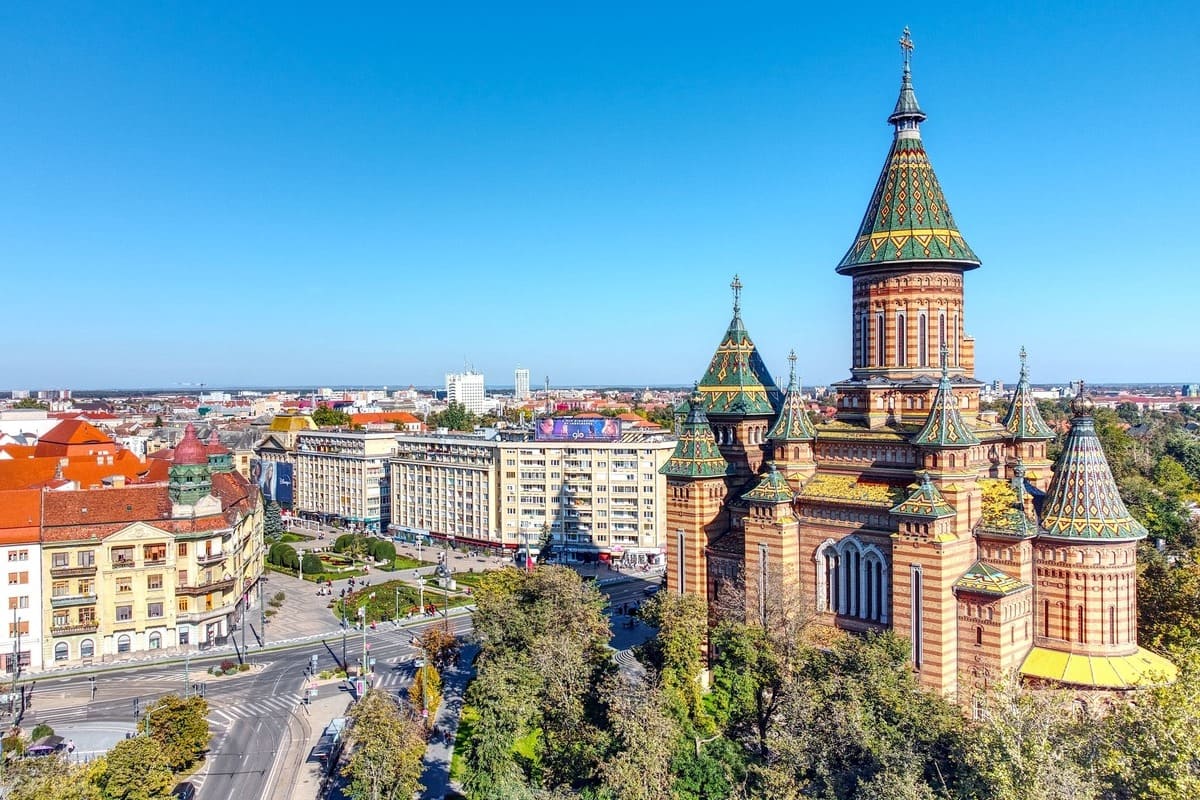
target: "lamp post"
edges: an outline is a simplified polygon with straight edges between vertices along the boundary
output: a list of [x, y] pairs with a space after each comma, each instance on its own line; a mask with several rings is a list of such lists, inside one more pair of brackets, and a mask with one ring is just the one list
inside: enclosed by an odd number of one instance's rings
[[398, 606], [399, 586], [394, 587], [394, 598], [395, 602], [394, 609], [394, 622], [398, 623], [399, 619], [398, 610]]
[[359, 608], [359, 615], [362, 627], [362, 654], [360, 676], [365, 673], [367, 666], [367, 637], [366, 606], [365, 604]]

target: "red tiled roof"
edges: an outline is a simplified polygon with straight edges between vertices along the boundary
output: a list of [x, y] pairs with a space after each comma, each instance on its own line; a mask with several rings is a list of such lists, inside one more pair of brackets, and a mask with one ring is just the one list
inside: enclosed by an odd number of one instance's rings
[[20, 458], [30, 458], [34, 456], [35, 451], [35, 447], [30, 445], [9, 444], [0, 446], [0, 451], [6, 452], [10, 456], [15, 459]]
[[37, 542], [41, 518], [41, 492], [35, 489], [31, 490], [20, 490], [0, 491], [0, 543], [5, 545]]
[[108, 435], [85, 420], [74, 419], [63, 421], [40, 437], [35, 451], [37, 456], [42, 457], [78, 455], [97, 450], [110, 452], [115, 449], [115, 443]]
[[62, 526], [92, 525], [112, 523], [128, 524], [139, 521], [155, 523], [170, 518], [172, 506], [166, 485], [149, 485], [106, 489], [51, 492], [45, 494], [43, 509], [43, 523], [46, 528]]
[[420, 423], [420, 419], [409, 413], [401, 411], [396, 411], [392, 412], [382, 412], [362, 413], [350, 415], [352, 424], [362, 424], [360, 425], [383, 423], [394, 423], [407, 424]]

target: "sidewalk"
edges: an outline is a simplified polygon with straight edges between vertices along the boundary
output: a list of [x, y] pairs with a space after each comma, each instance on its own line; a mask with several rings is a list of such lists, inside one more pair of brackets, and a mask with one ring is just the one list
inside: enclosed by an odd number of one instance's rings
[[421, 795], [422, 800], [443, 800], [450, 788], [450, 766], [460, 718], [466, 686], [474, 676], [474, 658], [479, 648], [473, 646], [462, 649], [456, 666], [443, 672], [443, 699], [435, 720], [435, 727], [446, 733], [444, 737], [429, 740], [423, 761], [424, 765], [421, 781], [425, 788]]
[[278, 763], [284, 765], [272, 792], [272, 796], [284, 800], [317, 800], [321, 799], [326, 765], [310, 755], [331, 719], [345, 716], [351, 704], [350, 694], [342, 690], [342, 683], [333, 683], [320, 686], [321, 696], [297, 712], [306, 724], [303, 737], [294, 734], [287, 751], [280, 755]]

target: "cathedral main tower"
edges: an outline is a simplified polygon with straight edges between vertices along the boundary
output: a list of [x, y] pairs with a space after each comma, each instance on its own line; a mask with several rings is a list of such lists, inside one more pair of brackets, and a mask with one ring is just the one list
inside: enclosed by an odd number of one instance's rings
[[839, 394], [838, 419], [875, 428], [890, 424], [918, 424], [926, 418], [940, 371], [940, 351], [946, 349], [948, 372], [964, 411], [977, 414], [979, 384], [974, 381], [974, 340], [964, 332], [963, 274], [980, 266], [980, 262], [959, 231], [924, 147], [919, 126], [926, 118], [917, 101], [911, 78], [910, 57], [913, 43], [906, 29], [901, 41], [904, 63], [900, 93], [888, 122], [894, 127], [893, 143], [851, 247], [838, 264], [836, 272], [853, 278], [851, 379], [835, 384]]

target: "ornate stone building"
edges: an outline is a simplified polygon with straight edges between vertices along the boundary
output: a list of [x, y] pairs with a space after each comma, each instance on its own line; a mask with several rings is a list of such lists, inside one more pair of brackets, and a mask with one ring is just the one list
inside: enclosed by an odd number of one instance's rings
[[1095, 433], [1089, 400], [1080, 385], [1070, 433], [1056, 465], [1047, 460], [1047, 446], [1054, 434], [1040, 416], [1030, 390], [1024, 352], [1010, 410], [1003, 420], [979, 407], [980, 382], [974, 377], [974, 341], [965, 331], [964, 275], [981, 264], [958, 229], [926, 154], [919, 125], [926, 119], [912, 88], [907, 31], [900, 96], [888, 120], [894, 127], [893, 143], [853, 243], [835, 269], [852, 280], [851, 324], [853, 352], [849, 379], [838, 383], [836, 420], [814, 426], [807, 416], [795, 375], [795, 354], [787, 391], [777, 389], [741, 317], [741, 282], [734, 278], [733, 320], [685, 409], [676, 451], [662, 470], [668, 479], [668, 589], [743, 609], [748, 619], [763, 619], [791, 599], [822, 622], [852, 631], [891, 629], [910, 640], [912, 664], [923, 684], [951, 695], [1007, 671], [1018, 671], [1029, 680], [1112, 689], [1175, 676], [1173, 665], [1136, 645], [1136, 544], [1146, 533], [1124, 507]]

